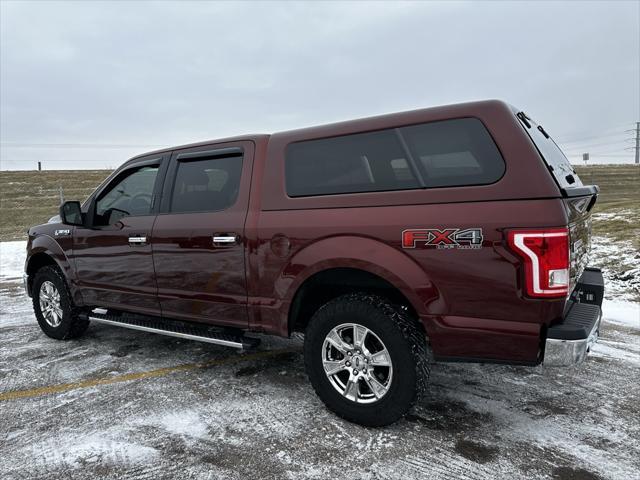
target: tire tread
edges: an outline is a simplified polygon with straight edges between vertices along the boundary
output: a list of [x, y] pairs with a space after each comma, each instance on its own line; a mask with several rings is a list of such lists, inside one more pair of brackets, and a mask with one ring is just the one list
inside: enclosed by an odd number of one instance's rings
[[83, 335], [87, 329], [90, 322], [80, 317], [81, 310], [73, 302], [68, 285], [64, 276], [58, 267], [49, 265], [43, 267], [36, 272], [34, 280], [34, 288], [39, 282], [39, 278], [43, 276], [51, 279], [52, 277], [56, 279], [62, 287], [60, 290], [61, 302], [63, 296], [70, 310], [65, 313], [63, 305], [63, 317], [68, 315], [69, 321], [66, 329], [57, 331], [55, 336], [48, 331], [49, 326], [43, 325], [43, 320], [39, 318], [37, 313], [39, 310], [38, 301], [38, 293], [35, 287], [32, 297], [34, 311], [41, 327], [45, 334], [53, 338], [61, 340], [75, 339]]
[[[308, 339], [318, 337], [316, 331], [321, 328], [323, 319], [346, 313], [356, 303], [363, 303], [371, 306], [378, 310], [393, 324], [397, 326], [410, 347], [410, 353], [415, 369], [416, 380], [415, 393], [408, 405], [391, 405], [385, 413], [385, 418], [359, 418], [356, 422], [368, 426], [382, 426], [391, 423], [406, 414], [426, 393], [430, 371], [429, 350], [425, 334], [418, 322], [409, 312], [406, 308], [394, 304], [384, 297], [366, 292], [356, 292], [337, 297], [328, 302], [318, 309], [309, 323], [305, 337], [305, 352], [312, 348]], [[348, 412], [326, 405], [339, 416], [350, 421], [354, 421], [353, 415]], [[310, 380], [316, 394], [322, 399], [323, 397], [322, 386], [309, 376]], [[307, 372], [312, 372], [312, 356], [305, 354], [305, 365]]]

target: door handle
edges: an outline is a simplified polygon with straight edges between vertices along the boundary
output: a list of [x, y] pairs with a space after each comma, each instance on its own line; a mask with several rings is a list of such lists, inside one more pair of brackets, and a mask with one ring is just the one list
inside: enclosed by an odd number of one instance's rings
[[234, 234], [217, 234], [213, 236], [213, 243], [216, 244], [223, 244], [228, 245], [235, 244], [238, 240], [238, 236]]
[[130, 236], [128, 239], [129, 243], [133, 245], [142, 245], [146, 244], [147, 240], [146, 236]]

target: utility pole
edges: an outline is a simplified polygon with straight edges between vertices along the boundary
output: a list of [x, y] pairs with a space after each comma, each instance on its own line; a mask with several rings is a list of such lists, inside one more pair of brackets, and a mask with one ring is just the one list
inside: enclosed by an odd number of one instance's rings
[[635, 163], [636, 165], [640, 164], [640, 122], [636, 122], [636, 128], [635, 149]]

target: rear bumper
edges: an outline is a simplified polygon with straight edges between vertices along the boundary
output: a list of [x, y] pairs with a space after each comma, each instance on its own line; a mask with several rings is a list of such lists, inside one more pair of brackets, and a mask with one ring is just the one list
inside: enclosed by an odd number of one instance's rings
[[[574, 339], [552, 338], [547, 337], [545, 344], [544, 365], [551, 366], [567, 366], [578, 365], [584, 361], [591, 348], [598, 340], [601, 318], [601, 310], [599, 306], [595, 306], [595, 310], [586, 313], [595, 320], [588, 334], [585, 338]], [[577, 306], [586, 304], [577, 304]]]
[[575, 301], [561, 322], [553, 325], [547, 330], [543, 364], [549, 366], [568, 366], [577, 365], [583, 362], [593, 346], [597, 341], [599, 334], [602, 315], [601, 307], [604, 290], [604, 283], [601, 270], [587, 268], [576, 288]]

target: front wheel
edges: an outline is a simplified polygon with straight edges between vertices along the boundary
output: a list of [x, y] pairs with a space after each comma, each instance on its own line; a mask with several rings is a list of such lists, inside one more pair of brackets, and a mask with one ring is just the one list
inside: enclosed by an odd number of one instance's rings
[[305, 336], [305, 365], [310, 380], [316, 392], [329, 409], [345, 419], [367, 426], [383, 426], [394, 422], [406, 414], [425, 389], [428, 376], [427, 349], [425, 336], [418, 324], [405, 310], [392, 304], [385, 298], [367, 294], [349, 294], [334, 299], [319, 309], [310, 321]]
[[33, 305], [35, 314], [40, 327], [47, 336], [62, 340], [80, 337], [86, 330], [90, 322], [79, 317], [78, 312], [73, 303], [66, 282], [58, 268], [51, 266], [46, 266], [36, 272], [33, 284]]

